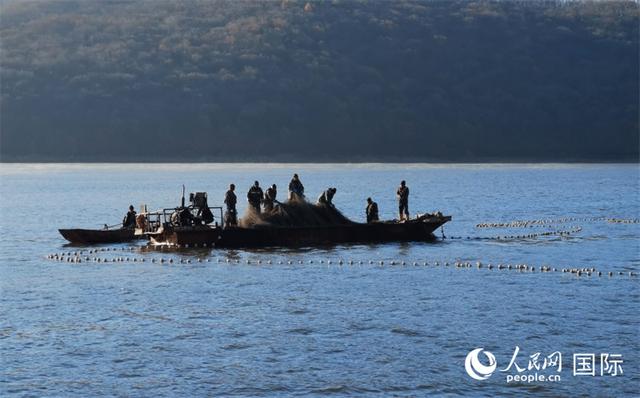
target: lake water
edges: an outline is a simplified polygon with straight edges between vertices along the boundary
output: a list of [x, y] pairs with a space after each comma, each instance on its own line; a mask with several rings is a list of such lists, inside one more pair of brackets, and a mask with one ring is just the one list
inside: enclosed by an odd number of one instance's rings
[[[640, 279], [627, 274], [640, 272], [640, 223], [610, 223], [601, 218], [640, 219], [639, 165], [377, 165], [5, 165], [0, 165], [0, 290], [0, 396], [12, 396], [338, 396], [636, 396], [640, 390]], [[219, 204], [229, 183], [237, 184], [242, 213], [246, 191], [256, 178], [264, 186], [277, 183], [282, 198], [292, 173], [299, 173], [310, 197], [315, 198], [325, 187], [336, 186], [335, 205], [354, 220], [364, 220], [365, 197], [372, 196], [379, 204], [382, 219], [396, 217], [395, 189], [402, 178], [411, 188], [410, 209], [413, 213], [439, 210], [454, 217], [444, 228], [446, 238], [433, 243], [406, 243], [281, 250], [196, 250], [175, 252], [143, 249], [143, 243], [101, 246], [106, 251], [87, 253], [94, 248], [68, 247], [56, 229], [67, 227], [97, 228], [120, 221], [129, 204], [147, 203], [151, 209], [178, 205], [182, 183], [191, 191], [208, 191], [210, 205]], [[498, 366], [487, 380], [473, 380], [465, 370], [465, 356], [476, 347], [493, 353]], [[47, 255], [83, 250], [90, 259], [128, 257], [129, 261], [102, 263], [87, 260], [79, 264], [49, 260]], [[595, 375], [573, 375], [575, 353], [595, 354]], [[544, 219], [554, 221], [525, 228], [476, 228], [477, 223]], [[538, 374], [562, 376], [560, 381], [507, 382], [507, 376]], [[600, 373], [603, 358], [622, 360], [619, 376]], [[561, 272], [562, 268], [594, 268], [604, 275], [579, 276]], [[560, 351], [562, 368], [543, 366], [543, 358]], [[535, 273], [496, 268], [500, 264], [536, 266]], [[571, 230], [575, 233], [516, 239], [508, 237]], [[471, 267], [456, 268], [455, 262], [471, 262]], [[505, 372], [518, 346], [515, 365]], [[542, 265], [558, 270], [539, 273]], [[150, 260], [174, 260], [171, 265]], [[530, 358], [540, 352], [538, 363]], [[478, 359], [488, 366], [486, 355]]]

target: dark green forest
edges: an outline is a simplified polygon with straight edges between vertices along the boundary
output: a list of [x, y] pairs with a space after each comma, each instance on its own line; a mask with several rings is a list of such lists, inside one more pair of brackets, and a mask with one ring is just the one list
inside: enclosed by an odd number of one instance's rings
[[0, 0], [0, 160], [10, 161], [639, 161], [639, 4], [632, 1], [345, 1], [36, 1]]

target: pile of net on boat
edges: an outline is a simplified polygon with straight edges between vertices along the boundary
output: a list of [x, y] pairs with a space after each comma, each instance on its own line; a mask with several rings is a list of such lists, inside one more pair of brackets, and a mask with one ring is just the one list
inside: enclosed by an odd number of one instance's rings
[[239, 221], [240, 226], [246, 228], [267, 226], [288, 227], [347, 225], [354, 223], [333, 206], [312, 204], [304, 200], [291, 200], [289, 201], [275, 204], [273, 210], [263, 212], [259, 214], [250, 207], [244, 216]]

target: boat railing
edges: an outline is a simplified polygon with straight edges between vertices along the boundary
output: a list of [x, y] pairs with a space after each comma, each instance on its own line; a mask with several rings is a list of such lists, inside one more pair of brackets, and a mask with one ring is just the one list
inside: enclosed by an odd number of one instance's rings
[[158, 210], [159, 211], [142, 213], [144, 217], [144, 221], [143, 221], [142, 225], [137, 225], [137, 228], [141, 229], [143, 233], [156, 232], [162, 225], [162, 212]]

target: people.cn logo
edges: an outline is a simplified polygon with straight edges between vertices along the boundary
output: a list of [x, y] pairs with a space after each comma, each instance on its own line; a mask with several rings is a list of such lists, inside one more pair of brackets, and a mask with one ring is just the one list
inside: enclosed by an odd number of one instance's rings
[[[465, 369], [469, 376], [477, 380], [487, 380], [493, 373], [497, 366], [495, 356], [491, 352], [482, 350], [484, 348], [477, 348], [468, 353], [465, 360]], [[479, 356], [482, 351], [489, 361], [487, 366], [480, 362]]]

